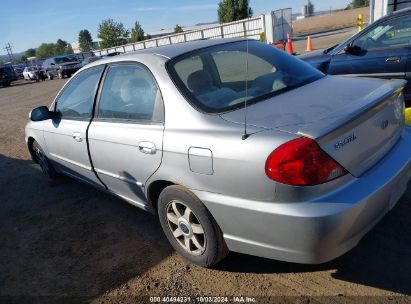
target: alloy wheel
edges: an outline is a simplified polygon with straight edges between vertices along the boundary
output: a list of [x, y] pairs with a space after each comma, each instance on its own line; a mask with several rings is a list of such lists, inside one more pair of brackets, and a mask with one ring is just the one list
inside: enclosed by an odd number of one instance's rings
[[192, 210], [182, 202], [175, 200], [168, 203], [166, 210], [166, 219], [169, 227], [175, 239], [182, 248], [190, 254], [193, 255], [198, 256], [204, 253], [206, 249], [206, 239], [205, 230]]

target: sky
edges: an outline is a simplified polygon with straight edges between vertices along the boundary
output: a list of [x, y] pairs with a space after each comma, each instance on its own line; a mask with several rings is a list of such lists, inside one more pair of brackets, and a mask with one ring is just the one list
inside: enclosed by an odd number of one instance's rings
[[[3, 49], [6, 43], [10, 43], [14, 52], [21, 52], [31, 48], [36, 48], [42, 43], [56, 42], [60, 38], [68, 42], [77, 41], [79, 31], [86, 28], [91, 32], [93, 39], [97, 37], [98, 24], [104, 19], [111, 18], [118, 22], [122, 22], [126, 28], [131, 28], [135, 21], [139, 21], [146, 32], [172, 28], [177, 24], [184, 26], [190, 26], [200, 23], [217, 21], [217, 9], [219, 0], [190, 1], [186, 0], [173, 1], [159, 0], [76, 0], [66, 1], [44, 0], [29, 1], [21, 0], [13, 0], [0, 3], [1, 16], [0, 21], [0, 56], [8, 53]], [[255, 16], [277, 9], [288, 7], [292, 8], [293, 13], [300, 13], [302, 5], [307, 1], [301, 0], [290, 0], [286, 1], [274, 0], [270, 1], [258, 0], [249, 0]], [[346, 0], [310, 0], [315, 6], [316, 11], [342, 8], [352, 1]]]

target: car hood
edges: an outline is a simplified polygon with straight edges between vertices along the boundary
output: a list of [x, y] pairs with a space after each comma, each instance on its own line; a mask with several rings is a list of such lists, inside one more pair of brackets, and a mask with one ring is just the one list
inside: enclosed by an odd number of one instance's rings
[[324, 71], [323, 67], [325, 63], [328, 63], [331, 59], [331, 55], [323, 52], [325, 51], [323, 50], [317, 50], [312, 52], [306, 53], [298, 56], [296, 57], [310, 64], [316, 68], [321, 70]]
[[[278, 129], [285, 132], [317, 138], [324, 135], [338, 127], [377, 103], [405, 84], [403, 80], [388, 80], [339, 76], [326, 76], [318, 80], [306, 85], [249, 106], [247, 110], [247, 124], [270, 129]], [[227, 121], [244, 124], [244, 108], [220, 115]]]

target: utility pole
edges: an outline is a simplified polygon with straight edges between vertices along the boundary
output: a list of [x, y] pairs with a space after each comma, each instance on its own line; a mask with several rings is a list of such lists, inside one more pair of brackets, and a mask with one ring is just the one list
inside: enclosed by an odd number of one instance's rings
[[7, 43], [3, 49], [7, 51], [8, 56], [9, 56], [11, 62], [13, 60], [12, 45], [9, 44], [11, 43]]

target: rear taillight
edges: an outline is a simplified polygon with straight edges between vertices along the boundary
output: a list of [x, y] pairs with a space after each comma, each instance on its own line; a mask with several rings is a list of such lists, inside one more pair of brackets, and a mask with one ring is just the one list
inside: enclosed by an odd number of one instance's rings
[[272, 152], [267, 159], [265, 169], [267, 176], [271, 179], [284, 184], [300, 186], [315, 185], [330, 181], [346, 174], [347, 171], [322, 150], [314, 140], [306, 137], [301, 137], [290, 141], [282, 145]]

